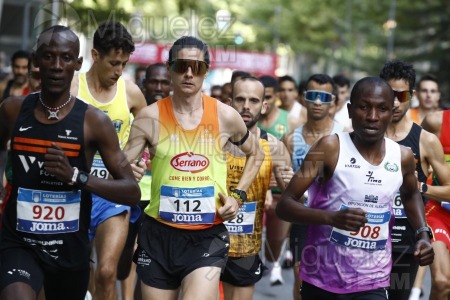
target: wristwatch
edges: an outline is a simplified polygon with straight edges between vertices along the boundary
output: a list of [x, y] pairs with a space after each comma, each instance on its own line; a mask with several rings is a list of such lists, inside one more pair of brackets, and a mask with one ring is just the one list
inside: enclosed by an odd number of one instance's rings
[[239, 201], [239, 206], [242, 206], [245, 201], [247, 201], [247, 193], [245, 191], [237, 189], [234, 189], [230, 194], [230, 195]]
[[418, 239], [420, 234], [423, 232], [427, 232], [430, 240], [432, 240], [434, 238], [431, 228], [427, 226], [423, 226], [425, 227], [420, 227], [416, 232], [416, 239]]
[[85, 186], [88, 182], [89, 178], [89, 173], [87, 173], [83, 171], [79, 171], [78, 174], [76, 181], [77, 185], [81, 188]]
[[427, 192], [428, 188], [428, 186], [425, 182], [421, 182], [420, 187], [420, 192], [422, 195]]

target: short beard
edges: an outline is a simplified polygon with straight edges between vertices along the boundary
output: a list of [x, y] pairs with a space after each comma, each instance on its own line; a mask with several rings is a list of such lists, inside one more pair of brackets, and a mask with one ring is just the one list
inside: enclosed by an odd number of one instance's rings
[[27, 76], [24, 75], [20, 75], [16, 77], [15, 80], [16, 83], [21, 85], [26, 83], [27, 81]]
[[255, 124], [257, 124], [261, 117], [261, 113], [257, 113], [259, 114], [257, 115], [250, 121], [246, 123], [246, 125], [247, 129], [251, 129]]
[[397, 120], [393, 117], [391, 122], [393, 123], [397, 123], [399, 122], [404, 118], [407, 113], [409, 109], [406, 110], [401, 114]]

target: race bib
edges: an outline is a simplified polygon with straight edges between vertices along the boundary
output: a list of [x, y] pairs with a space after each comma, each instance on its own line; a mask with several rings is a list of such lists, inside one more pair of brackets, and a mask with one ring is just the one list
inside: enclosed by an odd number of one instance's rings
[[166, 186], [162, 185], [160, 193], [160, 201], [159, 214], [162, 219], [168, 222], [179, 224], [213, 224], [215, 218], [216, 210], [215, 195], [213, 186], [193, 188], [183, 188]]
[[[386, 204], [386, 211], [374, 213], [375, 212], [368, 212], [366, 216], [368, 222], [356, 232], [352, 232], [336, 228], [333, 227], [330, 237], [330, 241], [345, 247], [353, 248], [357, 248], [370, 251], [385, 249], [389, 233], [389, 221], [392, 214], [388, 211], [388, 207]], [[348, 208], [346, 205], [341, 205], [340, 210]]]
[[408, 218], [406, 216], [406, 215], [404, 207], [400, 197], [400, 193], [397, 193], [394, 199], [393, 208], [393, 210], [395, 218], [400, 219]]
[[90, 174], [97, 177], [105, 179], [107, 179], [109, 175], [109, 173], [104, 164], [102, 159], [99, 157], [94, 157], [93, 163], [91, 168], [91, 172]]
[[256, 206], [257, 206], [256, 202], [249, 202], [244, 204], [240, 207], [236, 218], [228, 221], [224, 222], [230, 234], [252, 234], [254, 231], [254, 226], [256, 211]]
[[16, 229], [19, 231], [36, 234], [56, 234], [74, 232], [79, 231], [79, 221], [81, 194], [80, 190], [72, 191], [64, 191], [56, 192], [19, 188], [17, 199], [17, 224]]

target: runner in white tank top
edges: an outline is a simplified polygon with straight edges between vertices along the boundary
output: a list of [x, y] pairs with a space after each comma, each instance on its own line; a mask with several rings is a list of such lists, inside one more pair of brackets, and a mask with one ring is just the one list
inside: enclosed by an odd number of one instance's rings
[[[378, 77], [367, 77], [356, 83], [351, 96], [351, 103], [348, 107], [353, 124], [354, 132], [350, 134], [331, 135], [320, 139], [307, 154], [301, 167], [291, 181], [277, 208], [278, 215], [287, 221], [310, 224], [300, 273], [303, 283], [301, 294], [303, 299], [334, 299], [335, 295], [343, 295], [338, 299], [388, 299], [386, 289], [389, 285], [389, 277], [391, 266], [391, 248], [390, 233], [393, 223], [392, 205], [395, 194], [399, 189], [411, 226], [418, 232], [415, 255], [421, 265], [427, 265], [432, 263], [434, 255], [425, 221], [423, 203], [417, 187], [414, 158], [411, 151], [384, 137], [385, 132], [391, 118], [394, 96], [393, 91], [387, 83]], [[302, 196], [309, 187], [308, 207], [304, 205]]]

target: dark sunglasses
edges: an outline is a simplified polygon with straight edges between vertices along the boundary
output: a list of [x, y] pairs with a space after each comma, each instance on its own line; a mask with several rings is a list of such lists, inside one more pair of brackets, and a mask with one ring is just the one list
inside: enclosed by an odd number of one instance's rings
[[394, 89], [394, 94], [396, 98], [397, 98], [400, 103], [402, 103], [410, 101], [412, 96], [410, 92], [411, 91], [405, 90], [407, 91], [395, 91]]
[[309, 90], [305, 92], [304, 93], [304, 99], [309, 102], [316, 102], [318, 98], [323, 104], [330, 104], [333, 102], [334, 96], [333, 94], [327, 92], [314, 90]]
[[30, 71], [30, 78], [37, 80], [40, 80], [41, 79], [40, 72], [41, 71]]
[[207, 63], [203, 61], [194, 60], [182, 59], [177, 59], [170, 62], [169, 61], [169, 66], [172, 71], [180, 74], [184, 74], [188, 69], [190, 67], [192, 71], [193, 75], [204, 75], [208, 71], [208, 67], [209, 67]]

